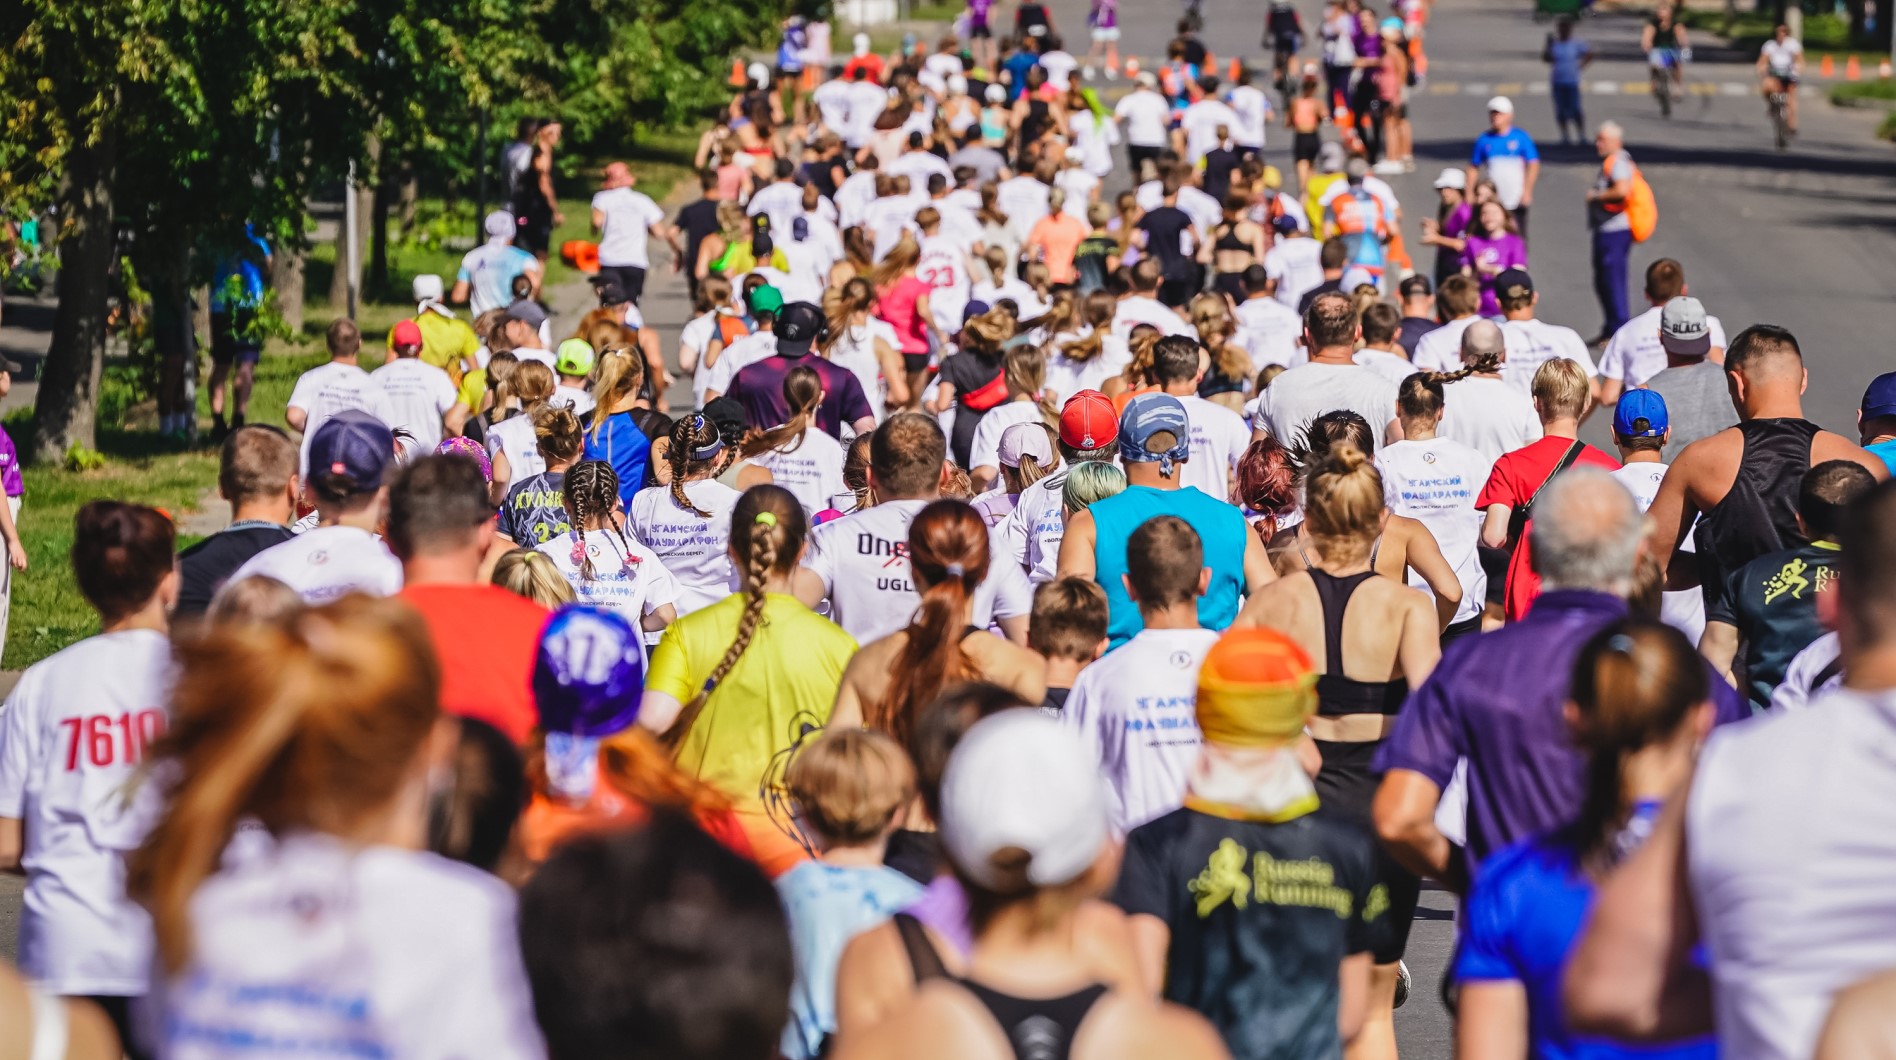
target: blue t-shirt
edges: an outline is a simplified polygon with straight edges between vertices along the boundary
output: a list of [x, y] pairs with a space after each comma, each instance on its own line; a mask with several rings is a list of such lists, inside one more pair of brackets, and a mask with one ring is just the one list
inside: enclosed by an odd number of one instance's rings
[[1523, 984], [1529, 1002], [1529, 1055], [1544, 1060], [1713, 1060], [1718, 1055], [1714, 1038], [1707, 1036], [1676, 1043], [1632, 1045], [1572, 1034], [1565, 1026], [1560, 994], [1564, 966], [1595, 898], [1595, 884], [1577, 864], [1574, 847], [1557, 837], [1540, 836], [1501, 850], [1484, 864], [1464, 909], [1462, 943], [1454, 971], [1460, 981], [1514, 981]]
[[651, 442], [630, 412], [619, 412], [608, 417], [603, 429], [595, 437], [589, 417], [584, 424], [584, 459], [605, 461], [614, 469], [619, 481], [619, 492], [623, 503], [629, 509], [633, 498], [644, 486], [651, 450]]
[[1127, 569], [1127, 543], [1132, 533], [1150, 519], [1169, 514], [1184, 520], [1200, 535], [1205, 565], [1212, 570], [1208, 591], [1199, 599], [1197, 608], [1200, 627], [1212, 630], [1226, 630], [1237, 615], [1245, 582], [1243, 566], [1248, 529], [1240, 510], [1191, 486], [1172, 491], [1132, 485], [1118, 495], [1098, 502], [1089, 508], [1095, 523], [1096, 581], [1108, 595], [1110, 648], [1117, 648], [1143, 629], [1143, 618], [1123, 583]]
[[[223, 313], [233, 309], [254, 309], [262, 304], [265, 287], [263, 264], [271, 256], [268, 244], [247, 229], [244, 245], [234, 254], [219, 261], [216, 265], [210, 291], [212, 312]], [[229, 281], [233, 276], [238, 279], [237, 290], [233, 292]]]
[[1590, 44], [1577, 38], [1571, 38], [1565, 41], [1556, 39], [1549, 42], [1547, 48], [1551, 62], [1551, 83], [1561, 85], [1572, 85], [1580, 83], [1582, 76], [1582, 60], [1592, 52]]
[[836, 1031], [835, 982], [837, 966], [845, 946], [856, 935], [875, 926], [923, 897], [924, 889], [908, 877], [888, 867], [844, 867], [811, 860], [795, 866], [774, 882], [786, 911], [792, 936], [796, 975], [792, 988], [790, 1018], [781, 1043], [783, 1054], [791, 1060], [803, 1060], [817, 1056], [826, 1036]]
[[1525, 188], [1527, 164], [1539, 161], [1538, 151], [1532, 139], [1518, 127], [1511, 127], [1506, 134], [1498, 134], [1489, 129], [1476, 139], [1471, 158], [1471, 166], [1484, 169], [1495, 185], [1499, 201], [1511, 211], [1518, 207]]
[[1038, 57], [1030, 52], [1023, 50], [1012, 55], [1002, 63], [1002, 68], [1012, 76], [1008, 86], [1008, 98], [1010, 102], [1018, 99], [1025, 92], [1028, 71], [1038, 64]]
[[1865, 447], [1867, 451], [1883, 460], [1890, 470], [1892, 474], [1896, 474], [1896, 440], [1890, 440], [1871, 444]]

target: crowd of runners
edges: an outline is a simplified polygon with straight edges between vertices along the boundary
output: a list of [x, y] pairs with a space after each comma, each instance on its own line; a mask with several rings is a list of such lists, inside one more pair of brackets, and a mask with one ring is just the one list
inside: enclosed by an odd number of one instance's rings
[[[1525, 236], [1540, 155], [1501, 96], [1467, 166], [1444, 169], [1416, 246], [1386, 176], [1412, 169], [1406, 98], [1422, 67], [1427, 1], [1331, 3], [1309, 35], [1289, 3], [1265, 16], [1272, 69], [1221, 71], [1188, 17], [1156, 70], [1122, 61], [1115, 0], [1096, 0], [1083, 48], [1031, 0], [1005, 25], [975, 0], [954, 37], [881, 56], [860, 36], [842, 64], [814, 52], [828, 30], [791, 20], [776, 70], [758, 64], [701, 144], [701, 196], [670, 215], [614, 163], [591, 201], [598, 309], [558, 325], [539, 298], [554, 224], [557, 122], [528, 123], [501, 157], [511, 198], [453, 280], [422, 275], [382, 368], [363, 370], [358, 327], [339, 319], [279, 426], [222, 420], [219, 485], [234, 521], [184, 551], [165, 512], [104, 500], [78, 511], [70, 562], [102, 631], [27, 669], [0, 716], [0, 864], [26, 876], [17, 974], [0, 968], [0, 1057], [791, 1057], [1213, 1057], [1393, 1060], [1407, 940], [1425, 880], [1459, 896], [1456, 954], [1443, 984], [1462, 1058], [1886, 1056], [1893, 1034], [1896, 695], [1896, 372], [1871, 379], [1847, 437], [1804, 417], [1805, 356], [1792, 332], [1761, 321], [1727, 332], [1668, 257], [1645, 269], [1643, 313], [1627, 310], [1627, 252], [1651, 234], [1650, 193], [1609, 123], [1589, 204], [1604, 330], [1593, 342], [1542, 318]], [[696, 307], [672, 348], [645, 319], [663, 244]], [[1591, 60], [1564, 24], [1547, 43], [1556, 83]], [[1578, 440], [1589, 416], [1610, 420], [1611, 452]], [[23, 567], [14, 503], [0, 517], [12, 567]], [[1295, 168], [1266, 164], [1261, 149], [1288, 135]], [[1558, 116], [1586, 135], [1576, 94]]]

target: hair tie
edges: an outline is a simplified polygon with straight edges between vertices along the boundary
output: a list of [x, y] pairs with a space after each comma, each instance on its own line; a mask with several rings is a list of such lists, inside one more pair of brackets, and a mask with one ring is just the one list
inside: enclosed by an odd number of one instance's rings
[[1629, 635], [1622, 633], [1609, 638], [1606, 645], [1607, 650], [1631, 655], [1635, 648], [1635, 643]]
[[965, 569], [961, 563], [948, 563], [944, 569], [946, 574], [950, 576], [959, 578], [965, 575]]
[[763, 526], [774, 527], [778, 525], [778, 518], [773, 512], [763, 511], [757, 514], [753, 520], [754, 524]]

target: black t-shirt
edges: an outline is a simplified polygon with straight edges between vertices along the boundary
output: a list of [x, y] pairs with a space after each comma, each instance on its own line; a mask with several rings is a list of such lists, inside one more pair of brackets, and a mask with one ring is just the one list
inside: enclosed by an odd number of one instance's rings
[[682, 208], [677, 215], [676, 223], [684, 234], [685, 263], [688, 276], [695, 266], [701, 242], [708, 236], [719, 231], [721, 227], [717, 219], [718, 202], [710, 199], [701, 199]]
[[1442, 326], [1432, 318], [1405, 316], [1401, 318], [1397, 342], [1412, 359], [1420, 337]]
[[1229, 191], [1231, 174], [1240, 167], [1240, 158], [1236, 151], [1220, 146], [1208, 151], [1203, 158], [1202, 190], [1222, 203]]
[[179, 557], [180, 593], [175, 612], [177, 616], [193, 616], [205, 612], [216, 592], [232, 574], [257, 553], [289, 539], [292, 535], [288, 527], [268, 523], [248, 522], [234, 525], [184, 550]]
[[950, 439], [951, 452], [957, 464], [967, 469], [973, 437], [980, 421], [989, 409], [1005, 401], [1004, 384], [1000, 382], [1004, 368], [998, 358], [987, 358], [971, 352], [958, 352], [944, 359], [939, 368], [941, 380], [956, 387], [956, 415]]
[[563, 504], [563, 472], [546, 471], [521, 481], [509, 489], [498, 513], [497, 530], [521, 547], [532, 548], [571, 532], [569, 516]]
[[1208, 51], [1204, 43], [1195, 35], [1187, 35], [1179, 39], [1184, 48], [1184, 62], [1202, 68], [1207, 64]]
[[1337, 278], [1324, 281], [1301, 296], [1297, 309], [1299, 316], [1305, 314], [1314, 300], [1319, 296], [1326, 293], [1335, 292], [1342, 293], [1341, 280]]
[[1824, 543], [1812, 543], [1762, 556], [1730, 573], [1723, 594], [1706, 600], [1706, 620], [1726, 623], [1736, 627], [1745, 643], [1746, 692], [1755, 706], [1765, 708], [1794, 656], [1827, 631], [1816, 612], [1817, 593], [1836, 578], [1837, 547]]
[[1237, 1057], [1332, 1058], [1340, 1056], [1337, 1022], [1339, 964], [1347, 956], [1369, 950], [1369, 925], [1386, 912], [1387, 890], [1374, 882], [1374, 838], [1363, 828], [1322, 808], [1281, 822], [1229, 819], [1185, 808], [1138, 827], [1130, 834], [1113, 900], [1129, 915], [1149, 914], [1167, 923], [1170, 933], [1164, 998], [1201, 1012], [1218, 1028], [1232, 1054]]
[[1078, 275], [1078, 286], [1080, 293], [1084, 294], [1103, 289], [1106, 284], [1109, 258], [1119, 253], [1118, 240], [1111, 236], [1098, 236], [1088, 235], [1077, 247], [1074, 258], [1074, 265]]
[[1174, 206], [1162, 206], [1145, 214], [1138, 224], [1139, 229], [1147, 233], [1146, 249], [1159, 261], [1164, 278], [1168, 280], [1189, 280], [1193, 275], [1194, 260], [1183, 250], [1183, 235], [1193, 227], [1190, 216]]

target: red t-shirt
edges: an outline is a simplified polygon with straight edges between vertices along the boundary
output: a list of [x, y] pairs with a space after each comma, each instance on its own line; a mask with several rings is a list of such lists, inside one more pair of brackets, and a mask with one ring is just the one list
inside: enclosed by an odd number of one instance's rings
[[[1477, 502], [1477, 507], [1484, 512], [1493, 504], [1505, 504], [1516, 510], [1534, 496], [1559, 463], [1574, 440], [1549, 436], [1504, 455], [1497, 460]], [[1531, 518], [1512, 554], [1507, 573], [1504, 602], [1507, 618], [1512, 621], [1523, 617], [1540, 591], [1540, 578], [1532, 569], [1527, 535], [1533, 525]], [[1618, 460], [1596, 448], [1582, 443], [1581, 451], [1573, 466], [1588, 465], [1616, 471], [1621, 465]]]
[[399, 596], [425, 618], [442, 672], [441, 705], [445, 712], [490, 723], [516, 743], [524, 746], [538, 722], [531, 684], [540, 636], [551, 614], [529, 600], [492, 585], [427, 584], [406, 587]]

